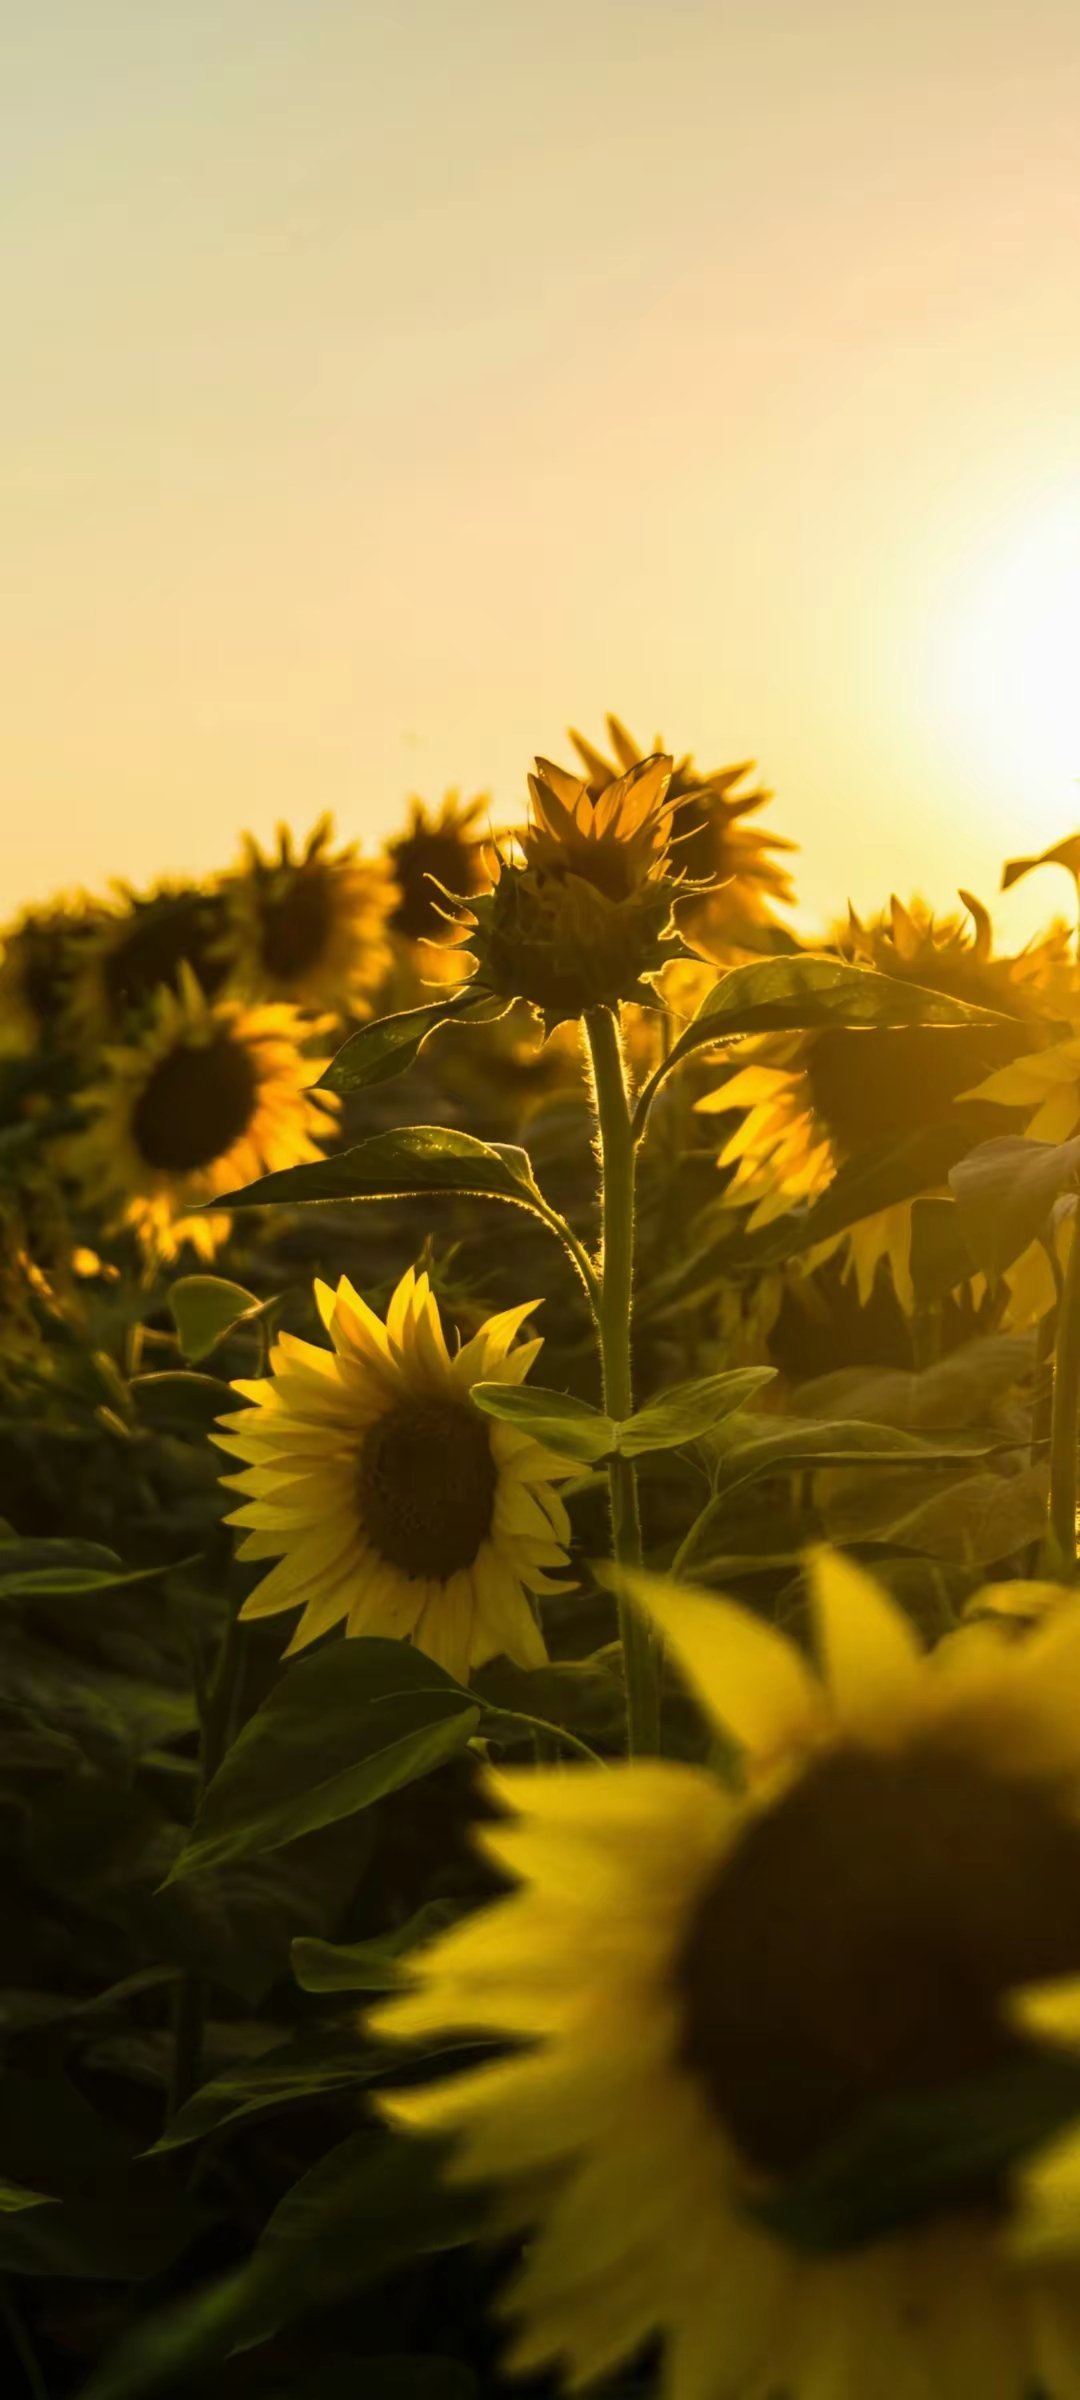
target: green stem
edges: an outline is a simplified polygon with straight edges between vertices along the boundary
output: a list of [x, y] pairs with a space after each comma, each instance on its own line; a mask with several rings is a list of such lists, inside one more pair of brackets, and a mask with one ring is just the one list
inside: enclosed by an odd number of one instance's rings
[[[609, 1416], [620, 1421], [632, 1415], [631, 1316], [633, 1295], [635, 1148], [618, 1025], [612, 1013], [603, 1007], [589, 1013], [585, 1020], [593, 1072], [602, 1169], [602, 1237], [601, 1272], [596, 1307], [602, 1366], [604, 1409]], [[655, 1648], [647, 1622], [620, 1594], [619, 1605], [627, 1700], [628, 1746], [631, 1756], [659, 1748], [659, 1689]], [[632, 1460], [615, 1455], [608, 1464], [613, 1551], [616, 1562], [623, 1567], [639, 1566], [642, 1554], [636, 1473]]]
[[1048, 1547], [1050, 1569], [1065, 1582], [1075, 1581], [1077, 1565], [1076, 1530], [1078, 1487], [1078, 1440], [1080, 1436], [1080, 1226], [1074, 1223], [1058, 1316], [1054, 1367], [1050, 1454], [1050, 1521]]
[[[230, 1613], [204, 1705], [195, 1798], [196, 1813], [205, 1792], [221, 1764], [229, 1744], [239, 1668], [242, 1654], [238, 1618]], [[207, 1981], [202, 1975], [191, 1970], [183, 1975], [178, 1989], [174, 2028], [173, 2055], [167, 2102], [167, 2117], [169, 2122], [197, 2087], [201, 2076]]]
[[12, 2349], [23, 2371], [27, 2388], [32, 2400], [49, 2400], [48, 2388], [31, 2339], [24, 2324], [15, 2298], [12, 2284], [4, 2277], [0, 2292], [0, 2313], [8, 2333]]

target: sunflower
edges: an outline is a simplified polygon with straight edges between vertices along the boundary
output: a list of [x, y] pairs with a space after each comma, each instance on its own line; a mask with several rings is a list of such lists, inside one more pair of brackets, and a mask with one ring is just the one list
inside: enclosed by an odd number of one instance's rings
[[1047, 2241], [1054, 2192], [1039, 2182], [1038, 2146], [1080, 2113], [1080, 2065], [1064, 2046], [1080, 2017], [1080, 1609], [1059, 1609], [1022, 1642], [993, 1622], [962, 1630], [927, 1660], [892, 1602], [851, 1563], [822, 1555], [811, 1571], [822, 1676], [785, 1637], [736, 1605], [647, 1576], [631, 1579], [740, 1769], [737, 1780], [675, 1761], [490, 1775], [488, 1791], [510, 1820], [482, 1827], [481, 1846], [517, 1889], [413, 1957], [413, 1988], [380, 2005], [368, 2023], [392, 2040], [499, 2039], [513, 2046], [495, 2060], [380, 2100], [393, 2123], [453, 2139], [450, 2174], [497, 2188], [497, 2224], [531, 2235], [510, 2305], [517, 2369], [561, 2365], [575, 2389], [627, 2361], [656, 2333], [664, 2338], [666, 2400], [1027, 2400], [1080, 2396], [1080, 2238], [1073, 2164], [1071, 2239], [1065, 2259], [1042, 2265], [1035, 2198], [1020, 2211], [1015, 2176], [1033, 2171]]
[[81, 898], [25, 909], [0, 935], [0, 1055], [24, 1055], [63, 1044], [68, 1028], [68, 1010], [79, 945], [89, 937], [94, 920], [90, 904]]
[[381, 863], [359, 858], [354, 844], [332, 852], [333, 823], [324, 815], [295, 854], [289, 829], [278, 826], [276, 855], [264, 857], [253, 837], [245, 835], [243, 867], [229, 882], [227, 892], [238, 985], [249, 997], [281, 999], [299, 1005], [366, 1017], [390, 961], [385, 925], [396, 891]]
[[[746, 821], [774, 796], [759, 786], [739, 790], [754, 770], [749, 760], [700, 774], [688, 754], [674, 766], [668, 792], [673, 805], [671, 831], [674, 853], [691, 887], [677, 904], [676, 920], [685, 937], [713, 956], [726, 961], [744, 949], [759, 947], [752, 933], [775, 925], [774, 905], [791, 906], [795, 896], [791, 880], [776, 854], [794, 852], [796, 844]], [[605, 720], [615, 759], [609, 759], [572, 728], [569, 734], [590, 779], [589, 789], [597, 797], [645, 755], [615, 715]], [[658, 737], [653, 747], [658, 752], [666, 747]]]
[[672, 908], [679, 889], [670, 854], [669, 757], [659, 755], [643, 761], [595, 799], [582, 779], [541, 758], [530, 776], [530, 821], [514, 835], [521, 860], [499, 856], [494, 891], [476, 898], [459, 923], [456, 940], [468, 942], [476, 957], [476, 983], [501, 997], [525, 999], [542, 1012], [547, 1030], [600, 1006], [616, 1007], [625, 999], [651, 1000], [648, 978], [658, 974], [672, 956]]
[[546, 1650], [527, 1596], [567, 1588], [549, 1580], [549, 1570], [565, 1568], [570, 1524], [553, 1483], [576, 1470], [531, 1437], [480, 1412], [468, 1395], [482, 1379], [519, 1384], [542, 1346], [537, 1338], [512, 1347], [535, 1302], [495, 1315], [451, 1355], [427, 1275], [408, 1270], [393, 1295], [384, 1325], [343, 1277], [336, 1291], [316, 1282], [316, 1298], [332, 1351], [283, 1334], [271, 1353], [272, 1376], [233, 1387], [253, 1404], [223, 1419], [219, 1445], [245, 1462], [244, 1472], [225, 1479], [246, 1497], [230, 1521], [246, 1529], [239, 1556], [281, 1559], [243, 1604], [243, 1617], [263, 1617], [303, 1607], [289, 1650], [299, 1650], [344, 1619], [348, 1634], [404, 1637], [460, 1678], [500, 1652], [526, 1667], [544, 1663]]
[[88, 1201], [112, 1226], [130, 1225], [150, 1257], [170, 1261], [185, 1241], [208, 1259], [229, 1230], [228, 1216], [193, 1213], [214, 1196], [319, 1155], [317, 1139], [327, 1133], [337, 1105], [331, 1096], [308, 1088], [328, 1062], [306, 1056], [302, 1047], [314, 1028], [284, 1004], [248, 1008], [234, 1000], [207, 1001], [188, 966], [180, 965], [178, 991], [160, 989], [136, 1041], [104, 1051], [104, 1076], [80, 1098], [90, 1122], [67, 1145], [65, 1159]]
[[[723, 1143], [718, 1163], [735, 1169], [725, 1195], [733, 1206], [749, 1206], [751, 1231], [825, 1190], [839, 1167], [875, 1145], [951, 1119], [959, 1102], [970, 1103], [974, 1037], [969, 1027], [941, 1029], [900, 1028], [851, 1032], [840, 1028], [763, 1037], [745, 1046], [748, 1063], [696, 1104], [704, 1113], [741, 1113], [742, 1121]], [[919, 900], [907, 908], [894, 896], [888, 916], [865, 928], [854, 915], [835, 947], [892, 976], [998, 1012], [1017, 1022], [980, 1029], [977, 1054], [989, 1069], [1031, 1045], [1033, 1024], [1050, 1019], [1061, 997], [1064, 969], [1059, 935], [1015, 957], [993, 957], [989, 918], [979, 902], [964, 893], [972, 930], [958, 917], [939, 922]], [[866, 1217], [842, 1239], [862, 1304], [868, 1301], [882, 1260], [888, 1261], [898, 1299], [909, 1310], [914, 1302], [910, 1268], [911, 1200], [905, 1200]], [[998, 1129], [992, 1111], [986, 1111], [986, 1132]]]
[[185, 969], [194, 975], [205, 998], [214, 998], [225, 984], [230, 969], [222, 889], [216, 881], [203, 886], [164, 880], [143, 894], [120, 882], [112, 886], [117, 898], [111, 907], [97, 907], [80, 948], [77, 969], [71, 983], [68, 1015], [73, 1037], [85, 1046], [112, 1040], [126, 1031], [130, 1021], [146, 1014], [162, 986], [177, 993]]
[[438, 810], [428, 808], [420, 798], [413, 796], [406, 830], [385, 848], [389, 872], [399, 896], [389, 918], [391, 930], [408, 942], [445, 944], [448, 938], [444, 895], [469, 900], [492, 884], [492, 845], [479, 833], [478, 822], [491, 808], [488, 794], [480, 794], [465, 803], [454, 789], [446, 793]]

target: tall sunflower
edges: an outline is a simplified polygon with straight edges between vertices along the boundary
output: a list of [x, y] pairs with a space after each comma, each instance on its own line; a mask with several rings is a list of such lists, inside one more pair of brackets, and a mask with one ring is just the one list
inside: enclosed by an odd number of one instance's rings
[[537, 1338], [512, 1346], [535, 1302], [494, 1316], [452, 1355], [426, 1275], [409, 1270], [397, 1286], [383, 1324], [343, 1277], [335, 1291], [317, 1282], [315, 1297], [334, 1348], [327, 1350], [283, 1334], [271, 1353], [272, 1376], [234, 1387], [253, 1404], [224, 1418], [218, 1445], [245, 1462], [244, 1471], [225, 1479], [245, 1497], [229, 1521], [246, 1529], [239, 1556], [281, 1559], [243, 1604], [245, 1618], [304, 1610], [288, 1650], [298, 1650], [344, 1619], [348, 1634], [400, 1635], [464, 1680], [471, 1669], [502, 1652], [526, 1667], [542, 1663], [547, 1652], [527, 1595], [567, 1588], [550, 1580], [551, 1570], [566, 1569], [569, 1523], [554, 1483], [576, 1470], [526, 1434], [482, 1414], [469, 1397], [472, 1386], [483, 1379], [515, 1384], [523, 1379], [542, 1345]]
[[[1040, 2174], [1038, 2145], [1080, 2116], [1080, 2063], [1063, 2045], [1080, 2021], [1080, 1610], [1059, 1609], [1020, 1646], [1001, 1624], [970, 1628], [924, 1659], [905, 1619], [859, 1569], [829, 1556], [812, 1571], [821, 1677], [788, 1639], [734, 1604], [647, 1577], [631, 1578], [726, 1746], [739, 1745], [739, 1781], [674, 1761], [491, 1775], [487, 1789], [510, 1820], [482, 1827], [481, 1847], [518, 1889], [414, 1956], [414, 1988], [380, 2005], [368, 2022], [393, 2040], [502, 2039], [510, 2054], [380, 2101], [397, 2125], [454, 2138], [453, 2177], [495, 2186], [498, 2227], [530, 2235], [508, 2312], [518, 2326], [511, 2362], [525, 2372], [557, 2363], [575, 2389], [627, 2361], [655, 2333], [665, 2337], [664, 2400], [1028, 2400], [1080, 2396], [1080, 2233], [1074, 2152]], [[1069, 2254], [1050, 2266], [1016, 2247], [1064, 2236]], [[1032, 2176], [1030, 2201], [1018, 2211], [1015, 2179]]]
[[[746, 821], [774, 796], [760, 785], [739, 789], [754, 770], [749, 761], [698, 773], [688, 754], [673, 767], [668, 797], [673, 804], [671, 827], [674, 855], [690, 886], [677, 903], [676, 920], [685, 937], [712, 956], [725, 961], [746, 947], [754, 948], [753, 931], [776, 925], [775, 905], [789, 906], [795, 897], [791, 879], [779, 856], [796, 850], [794, 843]], [[611, 760], [572, 728], [569, 735], [588, 774], [591, 792], [597, 797], [645, 756], [617, 716], [609, 715], [605, 723], [615, 756]], [[654, 752], [666, 747], [657, 736]]]
[[436, 811], [414, 795], [405, 831], [385, 847], [388, 869], [398, 896], [389, 918], [391, 930], [408, 942], [445, 943], [448, 937], [443, 893], [466, 900], [492, 886], [493, 846], [479, 829], [491, 806], [488, 794], [479, 794], [466, 802], [452, 789]]
[[209, 1258], [230, 1228], [227, 1215], [190, 1213], [220, 1194], [273, 1171], [316, 1158], [337, 1106], [331, 1095], [309, 1089], [327, 1062], [304, 1054], [313, 1027], [285, 1004], [248, 1008], [233, 1000], [207, 1001], [188, 966], [181, 965], [177, 992], [162, 988], [132, 1043], [105, 1049], [102, 1080], [82, 1094], [81, 1105], [90, 1122], [67, 1145], [66, 1162], [88, 1201], [111, 1226], [130, 1225], [149, 1256], [172, 1260], [185, 1242]]
[[249, 997], [278, 999], [339, 1014], [367, 1015], [390, 962], [385, 928], [396, 890], [381, 862], [361, 858], [352, 844], [333, 851], [333, 820], [325, 814], [296, 851], [288, 827], [277, 828], [277, 855], [264, 856], [253, 836], [244, 836], [242, 869], [228, 882], [227, 894], [237, 978], [240, 987]]
[[494, 890], [475, 899], [459, 923], [456, 940], [467, 942], [476, 957], [476, 983], [505, 999], [524, 998], [543, 1014], [547, 1030], [600, 1006], [614, 1007], [626, 999], [650, 999], [649, 978], [659, 973], [673, 955], [672, 911], [679, 887], [670, 852], [669, 757], [660, 755], [646, 759], [595, 798], [584, 780], [541, 758], [529, 778], [531, 804], [528, 822], [514, 834], [518, 855], [498, 858]]
[[[742, 1115], [720, 1152], [719, 1164], [735, 1169], [726, 1194], [732, 1206], [749, 1206], [751, 1230], [824, 1191], [839, 1167], [875, 1145], [950, 1118], [962, 1103], [970, 1112], [974, 1039], [968, 1028], [898, 1029], [851, 1031], [838, 1029], [765, 1036], [744, 1046], [748, 1063], [696, 1104], [705, 1113]], [[1047, 1027], [1062, 999], [1064, 967], [1059, 935], [1015, 957], [993, 957], [989, 918], [979, 902], [963, 894], [971, 924], [957, 918], [937, 920], [920, 900], [907, 908], [894, 897], [887, 915], [866, 928], [853, 915], [836, 948], [892, 976], [999, 1012], [1016, 1021], [980, 1031], [976, 1054], [988, 1070], [1031, 1046], [1041, 1020]], [[865, 1304], [883, 1259], [888, 1261], [897, 1295], [907, 1309], [914, 1303], [910, 1266], [911, 1201], [870, 1214], [844, 1238], [848, 1264]], [[991, 1110], [986, 1110], [986, 1132], [998, 1129]]]
[[131, 1021], [146, 1014], [162, 986], [177, 993], [184, 970], [194, 975], [205, 998], [214, 998], [228, 979], [229, 963], [224, 906], [219, 882], [200, 885], [164, 880], [142, 894], [122, 882], [114, 884], [114, 904], [97, 908], [79, 947], [77, 969], [70, 985], [69, 1018], [73, 1037], [85, 1046], [115, 1039], [124, 1034]]

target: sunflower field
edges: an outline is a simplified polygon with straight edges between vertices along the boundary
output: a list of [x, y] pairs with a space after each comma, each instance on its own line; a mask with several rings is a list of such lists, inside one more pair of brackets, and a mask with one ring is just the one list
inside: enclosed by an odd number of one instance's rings
[[[880, 915], [797, 931], [792, 855], [746, 762], [707, 772], [609, 718], [601, 746], [572, 734], [573, 766], [537, 760], [526, 804], [418, 800], [380, 855], [338, 843], [328, 820], [192, 885], [46, 898], [6, 924], [0, 964], [0, 2388], [22, 2400], [505, 2400], [578, 2391], [642, 2400], [1080, 2400], [1080, 1239], [1080, 986], [1074, 906], [1017, 956], [999, 950], [984, 900], [883, 896]], [[1073, 897], [1080, 837], [1004, 868]]]

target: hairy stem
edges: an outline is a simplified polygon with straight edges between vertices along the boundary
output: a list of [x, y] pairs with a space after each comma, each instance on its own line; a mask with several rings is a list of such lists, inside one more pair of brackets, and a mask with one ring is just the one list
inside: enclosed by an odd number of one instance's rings
[[[593, 1072], [602, 1172], [602, 1246], [600, 1283], [596, 1305], [606, 1414], [618, 1421], [633, 1413], [631, 1345], [634, 1245], [635, 1145], [617, 1021], [608, 1009], [591, 1011], [585, 1021]], [[655, 1752], [659, 1745], [659, 1691], [655, 1645], [646, 1621], [620, 1593], [619, 1606], [627, 1700], [628, 1747], [631, 1755]], [[642, 1552], [636, 1474], [632, 1461], [616, 1455], [608, 1462], [613, 1555], [620, 1566], [640, 1566]]]
[[1077, 1563], [1076, 1532], [1078, 1486], [1078, 1439], [1080, 1435], [1080, 1228], [1074, 1223], [1058, 1316], [1054, 1367], [1050, 1451], [1050, 1490], [1049, 1563], [1054, 1573], [1067, 1583], [1075, 1580]]

